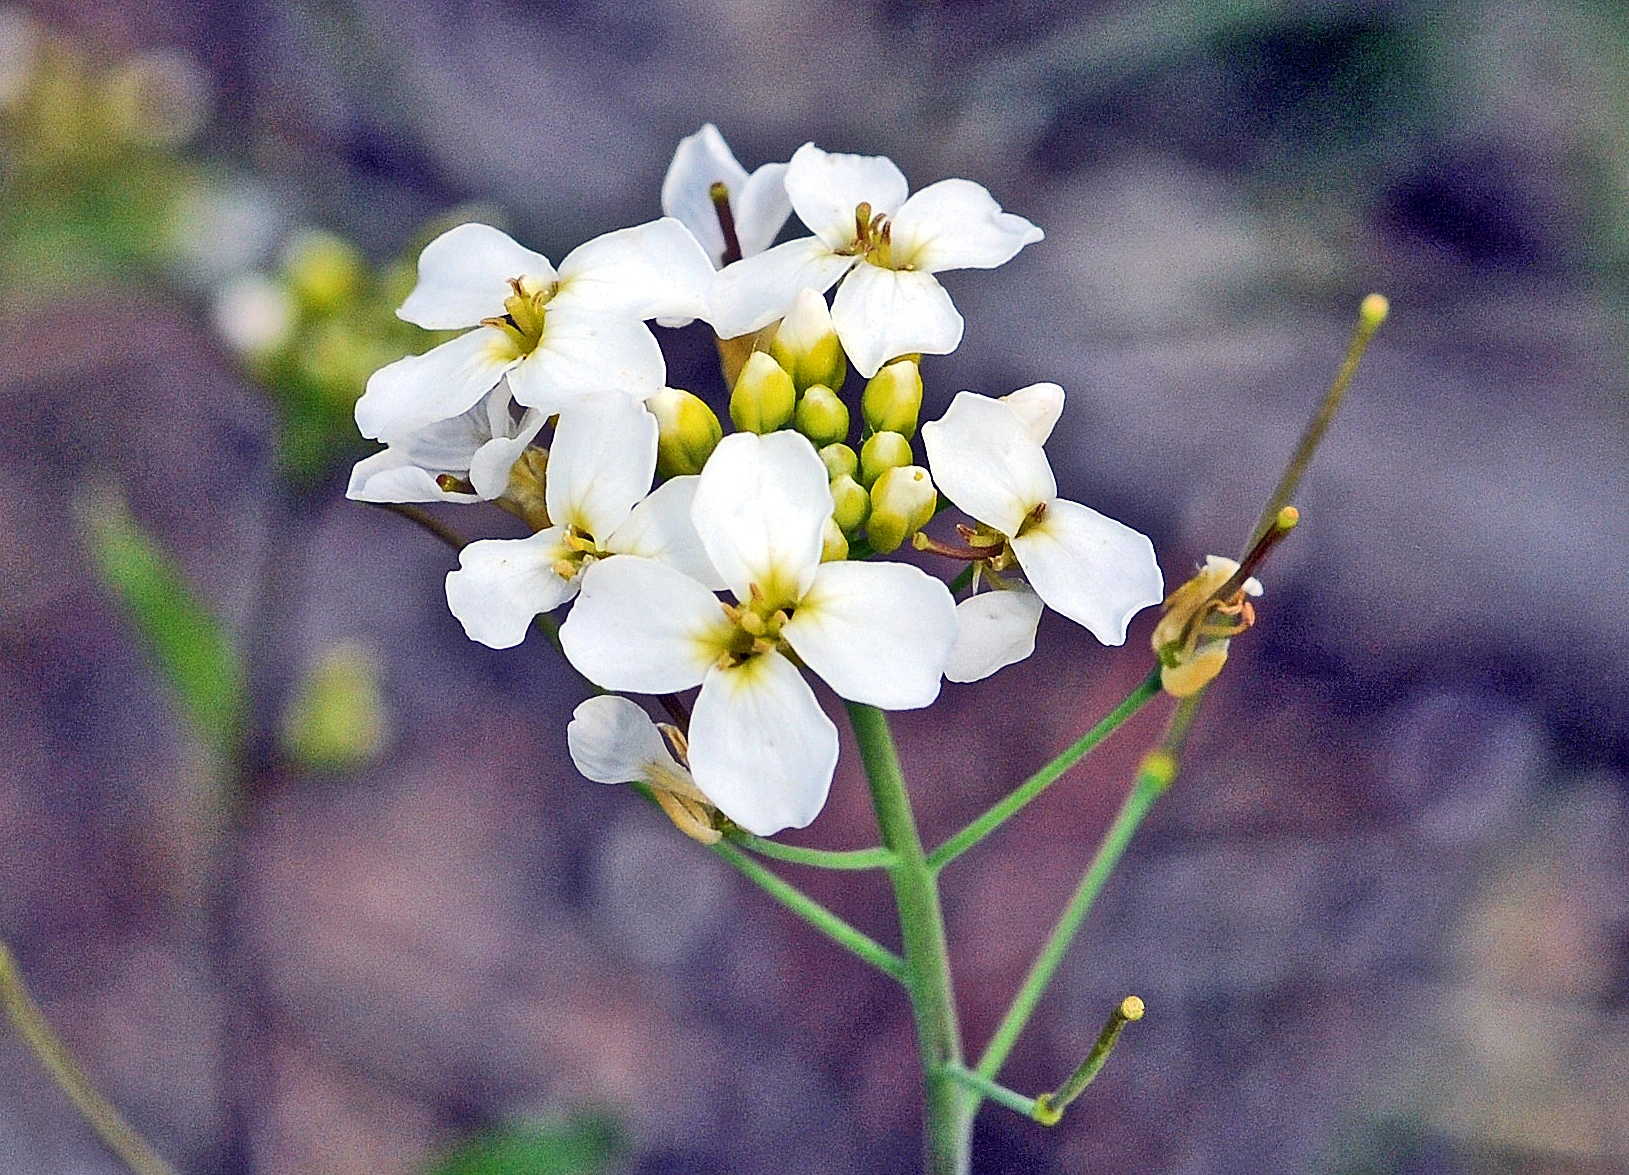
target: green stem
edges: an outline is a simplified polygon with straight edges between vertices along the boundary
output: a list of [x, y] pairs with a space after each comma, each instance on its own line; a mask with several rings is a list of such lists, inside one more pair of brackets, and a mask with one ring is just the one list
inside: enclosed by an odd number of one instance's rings
[[890, 867], [898, 860], [892, 850], [882, 847], [844, 851], [824, 850], [784, 844], [754, 835], [741, 829], [732, 829], [725, 834], [727, 839], [762, 856], [791, 863], [843, 871], [865, 870]]
[[945, 1068], [946, 1074], [982, 1098], [986, 1098], [1006, 1108], [1029, 1117], [1034, 1117], [1037, 1105], [1036, 1099], [1030, 1098], [968, 1069], [961, 1065], [952, 1065]]
[[961, 1037], [954, 1000], [944, 923], [935, 877], [924, 852], [885, 714], [874, 707], [850, 702], [847, 709], [864, 764], [884, 845], [897, 856], [890, 872], [900, 921], [907, 985], [912, 1003], [925, 1084], [925, 1121], [927, 1172], [931, 1175], [968, 1175], [970, 1168], [971, 1127], [978, 1098], [968, 1096], [949, 1071], [962, 1065]]
[[1108, 715], [1052, 761], [1040, 769], [1023, 784], [932, 852], [926, 859], [930, 868], [937, 871], [985, 838], [1037, 797], [1081, 759], [1138, 712], [1160, 692], [1160, 671], [1157, 667]]

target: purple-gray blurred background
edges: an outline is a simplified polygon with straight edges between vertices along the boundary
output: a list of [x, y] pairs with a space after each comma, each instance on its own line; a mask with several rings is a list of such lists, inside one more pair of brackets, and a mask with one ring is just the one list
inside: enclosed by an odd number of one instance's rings
[[[1149, 532], [1173, 584], [1208, 552], [1234, 553], [1337, 363], [1360, 296], [1384, 290], [1394, 310], [1300, 495], [1304, 523], [1268, 570], [1258, 629], [1241, 640], [1197, 727], [1182, 777], [1134, 845], [1005, 1074], [1026, 1093], [1056, 1084], [1127, 992], [1149, 1004], [1088, 1096], [1052, 1131], [991, 1107], [979, 1119], [976, 1171], [984, 1173], [1599, 1173], [1629, 1171], [1629, 509], [1629, 346], [1629, 19], [1616, 3], [1450, 0], [1443, 3], [697, 0], [66, 1], [29, 5], [33, 20], [109, 55], [170, 47], [208, 73], [214, 114], [188, 151], [242, 214], [197, 230], [198, 265], [262, 263], [294, 225], [321, 225], [389, 258], [432, 216], [475, 205], [554, 258], [588, 236], [648, 218], [677, 138], [716, 121], [749, 169], [802, 144], [892, 155], [915, 184], [965, 174], [1048, 234], [1004, 269], [948, 277], [969, 328], [959, 353], [924, 364], [933, 415], [962, 387], [995, 394], [1051, 378], [1071, 396], [1051, 451], [1063, 490]], [[562, 735], [579, 688], [541, 640], [501, 654], [468, 643], [440, 597], [449, 553], [400, 519], [343, 500], [343, 469], [296, 493], [273, 470], [271, 409], [210, 329], [205, 282], [125, 277], [17, 303], [0, 323], [0, 922], [48, 1012], [107, 1093], [185, 1172], [405, 1175], [477, 1126], [530, 1115], [603, 1107], [624, 1120], [639, 1174], [910, 1172], [919, 1156], [916, 1061], [906, 1003], [895, 987], [797, 923], [636, 799], [576, 777]], [[245, 640], [262, 718], [278, 713], [308, 659], [342, 639], [378, 658], [390, 736], [378, 763], [343, 779], [274, 772], [259, 780], [221, 942], [195, 801], [204, 770], [148, 660], [94, 577], [73, 518], [76, 493], [111, 480]], [[926, 835], [946, 836], [1108, 709], [1147, 669], [1148, 616], [1117, 651], [1049, 616], [1036, 658], [897, 723]], [[953, 951], [969, 1037], [982, 1046], [1159, 726], [1146, 717], [946, 876]], [[0, 1171], [100, 1173], [117, 1169], [9, 1032], [0, 1032]], [[843, 848], [874, 838], [858, 768], [846, 755], [827, 811], [801, 840]], [[798, 877], [857, 924], [892, 942], [890, 898], [880, 879]], [[671, 382], [717, 397], [706, 334], [668, 334]], [[448, 516], [471, 533], [510, 531], [484, 509]]]

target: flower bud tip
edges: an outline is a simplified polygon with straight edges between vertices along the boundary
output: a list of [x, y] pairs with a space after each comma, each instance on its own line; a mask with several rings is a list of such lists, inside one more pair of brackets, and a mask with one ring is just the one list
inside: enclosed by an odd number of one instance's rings
[[1291, 505], [1285, 505], [1275, 517], [1274, 526], [1278, 531], [1288, 531], [1294, 528], [1299, 522], [1299, 512], [1297, 508]]
[[1379, 327], [1385, 320], [1389, 313], [1389, 301], [1385, 296], [1378, 293], [1372, 293], [1362, 300], [1360, 307], [1360, 319], [1364, 326], [1371, 330]]

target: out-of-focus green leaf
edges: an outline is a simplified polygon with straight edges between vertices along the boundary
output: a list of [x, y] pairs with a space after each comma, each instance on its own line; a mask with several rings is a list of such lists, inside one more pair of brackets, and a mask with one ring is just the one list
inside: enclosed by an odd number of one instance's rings
[[422, 1175], [597, 1175], [610, 1169], [610, 1165], [624, 1153], [624, 1139], [616, 1121], [600, 1115], [581, 1115], [566, 1119], [517, 1123], [484, 1132], [425, 1169]]
[[82, 517], [90, 549], [103, 585], [119, 600], [198, 737], [217, 755], [230, 755], [240, 737], [245, 710], [246, 684], [242, 660], [226, 629], [187, 582], [171, 555], [132, 518], [125, 503], [117, 494], [104, 490], [87, 494], [82, 501]]

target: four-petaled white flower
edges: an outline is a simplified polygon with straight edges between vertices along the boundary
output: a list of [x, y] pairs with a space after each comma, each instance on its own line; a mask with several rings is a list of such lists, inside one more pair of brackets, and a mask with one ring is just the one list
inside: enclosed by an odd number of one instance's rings
[[[410, 502], [431, 501], [472, 502], [497, 498], [507, 490], [512, 466], [542, 428], [547, 416], [535, 409], [527, 409], [517, 421], [511, 413], [512, 398], [506, 384], [501, 383], [473, 407], [460, 415], [426, 425], [392, 441], [386, 449], [363, 459], [353, 467], [346, 497], [371, 502]], [[444, 489], [438, 478], [449, 475], [471, 489]]]
[[[1059, 498], [1053, 473], [1039, 440], [1020, 408], [963, 390], [941, 420], [924, 424], [921, 431], [935, 484], [958, 507], [989, 529], [998, 549], [1003, 538], [1037, 595], [1049, 606], [1087, 628], [1104, 644], [1122, 644], [1132, 615], [1163, 598], [1163, 582], [1150, 540], [1144, 535], [1084, 505]], [[1005, 604], [1001, 620], [1016, 627], [1016, 604]], [[1038, 621], [1039, 608], [1029, 608]]]
[[808, 824], [823, 806], [837, 759], [838, 736], [791, 657], [817, 673], [843, 698], [889, 709], [915, 709], [933, 702], [956, 634], [955, 610], [944, 584], [903, 563], [820, 562], [825, 524], [834, 509], [825, 467], [805, 437], [779, 431], [765, 436], [741, 432], [723, 439], [700, 475], [691, 512], [695, 529], [718, 574], [738, 602], [722, 605], [710, 586], [670, 566], [644, 557], [612, 557], [593, 564], [583, 576], [582, 591], [560, 633], [567, 657], [587, 678], [608, 689], [647, 694], [673, 693], [700, 685], [689, 728], [689, 761], [697, 785], [713, 804], [744, 828], [761, 835]]
[[420, 254], [418, 282], [397, 315], [427, 329], [474, 329], [419, 356], [406, 357], [375, 372], [355, 408], [357, 423], [364, 436], [391, 442], [469, 410], [506, 375], [515, 401], [549, 415], [586, 396], [618, 391], [638, 401], [660, 390], [666, 373], [661, 351], [644, 320], [664, 316], [701, 316], [706, 310], [714, 270], [694, 238], [677, 220], [663, 219], [606, 234], [574, 249], [556, 270], [546, 257], [523, 247], [497, 229], [481, 224], [463, 224], [439, 236]]
[[550, 452], [545, 492], [551, 526], [526, 539], [489, 539], [471, 543], [460, 552], [460, 567], [445, 578], [448, 605], [472, 639], [497, 649], [521, 644], [534, 617], [561, 605], [576, 594], [585, 567], [611, 554], [638, 555], [665, 561], [706, 582], [717, 582], [689, 520], [697, 477], [674, 478], [649, 494], [656, 463], [658, 432], [656, 420], [643, 405], [621, 396], [608, 396], [570, 406], [561, 413]]
[[722, 183], [726, 188], [731, 217], [741, 255], [748, 258], [768, 249], [793, 209], [783, 183], [788, 164], [769, 162], [748, 175], [716, 127], [710, 123], [680, 141], [665, 177], [661, 194], [663, 215], [678, 219], [694, 235], [715, 266], [722, 266], [727, 246], [716, 203], [711, 193], [714, 183]]
[[964, 179], [941, 180], [908, 197], [908, 184], [897, 166], [886, 157], [832, 154], [806, 143], [791, 157], [784, 184], [794, 210], [815, 236], [781, 244], [723, 270], [714, 289], [712, 322], [723, 338], [748, 334], [783, 316], [801, 288], [824, 291], [845, 276], [831, 313], [844, 349], [859, 371], [869, 379], [888, 360], [907, 353], [947, 354], [961, 342], [963, 319], [933, 274], [950, 269], [998, 267], [1044, 234], [1025, 218], [1004, 212], [983, 186]]

